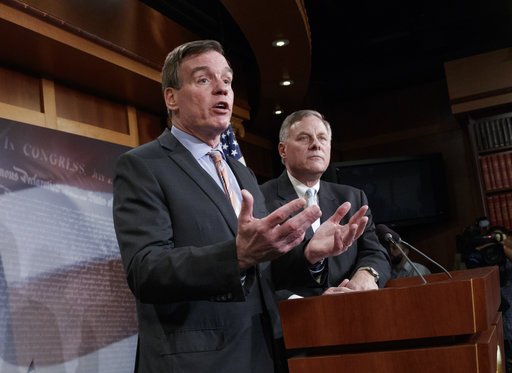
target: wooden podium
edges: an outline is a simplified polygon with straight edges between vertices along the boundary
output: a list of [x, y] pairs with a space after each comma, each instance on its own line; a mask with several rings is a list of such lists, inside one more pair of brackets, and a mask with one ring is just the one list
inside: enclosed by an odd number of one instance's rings
[[385, 288], [380, 290], [288, 300], [281, 302], [280, 306], [285, 346], [289, 355], [288, 364], [290, 373], [328, 373], [353, 372], [406, 373], [435, 372], [486, 373], [505, 372], [501, 313], [497, 311], [501, 303], [498, 267], [484, 267], [475, 269], [451, 272], [451, 280], [446, 273], [438, 273], [426, 276], [427, 284], [423, 284], [420, 277], [391, 280]]

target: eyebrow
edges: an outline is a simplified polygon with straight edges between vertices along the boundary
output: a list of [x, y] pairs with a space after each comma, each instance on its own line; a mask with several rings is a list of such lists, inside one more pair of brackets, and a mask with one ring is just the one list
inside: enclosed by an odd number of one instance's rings
[[[199, 71], [208, 71], [211, 69], [207, 66], [199, 66], [192, 69], [192, 74], [194, 74]], [[233, 70], [232, 68], [228, 66], [223, 71], [223, 73], [228, 73], [231, 75], [233, 75]]]
[[[301, 132], [297, 133], [297, 136], [302, 135], [312, 136], [315, 135], [308, 132], [304, 131], [299, 131]], [[320, 133], [316, 136], [328, 135], [327, 136], [329, 135], [327, 131], [326, 131], [322, 133]]]

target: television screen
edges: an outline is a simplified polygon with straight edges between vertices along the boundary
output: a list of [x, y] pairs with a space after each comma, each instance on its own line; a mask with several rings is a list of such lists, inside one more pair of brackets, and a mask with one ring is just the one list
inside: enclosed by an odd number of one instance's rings
[[376, 224], [385, 224], [389, 226], [408, 226], [434, 222], [447, 216], [447, 194], [443, 160], [441, 154], [437, 154], [392, 158], [340, 162], [331, 164], [334, 172], [333, 178], [336, 183], [350, 185], [363, 190], [367, 195], [370, 207]]

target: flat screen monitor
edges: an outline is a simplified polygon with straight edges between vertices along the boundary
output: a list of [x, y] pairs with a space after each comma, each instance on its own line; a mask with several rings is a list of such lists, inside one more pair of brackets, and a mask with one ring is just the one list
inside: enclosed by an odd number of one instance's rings
[[443, 158], [440, 153], [424, 155], [339, 162], [331, 164], [332, 169], [331, 176], [335, 182], [353, 186], [362, 190], [366, 193], [375, 223], [398, 227], [430, 223], [443, 220], [447, 217], [447, 192]]

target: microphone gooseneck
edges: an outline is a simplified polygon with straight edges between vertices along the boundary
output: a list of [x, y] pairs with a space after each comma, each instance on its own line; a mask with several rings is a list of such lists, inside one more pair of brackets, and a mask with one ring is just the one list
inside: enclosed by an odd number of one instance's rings
[[432, 263], [442, 270], [449, 278], [452, 278], [452, 276], [449, 272], [449, 271], [445, 269], [442, 265], [437, 262], [410, 244], [403, 240], [401, 240], [401, 243], [403, 243], [408, 247], [414, 251], [419, 254]]
[[379, 239], [394, 245], [399, 250], [406, 260], [413, 268], [416, 273], [421, 277], [424, 283], [428, 283], [424, 277], [420, 272], [416, 266], [408, 257], [400, 246], [399, 244], [402, 243], [415, 252], [419, 254], [426, 259], [442, 270], [450, 279], [453, 276], [440, 264], [410, 244], [405, 241], [401, 239], [399, 235], [384, 224], [380, 224], [376, 226], [376, 232], [379, 238]]
[[417, 267], [414, 262], [412, 262], [408, 256], [403, 250], [399, 244], [392, 239], [391, 235], [390, 234], [391, 239], [389, 242], [392, 244], [400, 251], [404, 258], [412, 267], [417, 274], [422, 280], [424, 284], [427, 284], [427, 280], [425, 278], [421, 273]]

